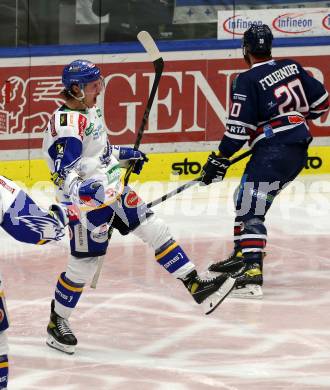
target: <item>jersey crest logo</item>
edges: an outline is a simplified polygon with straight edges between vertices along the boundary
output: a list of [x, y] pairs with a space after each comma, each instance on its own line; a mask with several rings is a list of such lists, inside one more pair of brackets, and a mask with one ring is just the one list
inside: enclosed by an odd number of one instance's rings
[[24, 215], [22, 216], [16, 217], [19, 221], [21, 223], [25, 224], [30, 230], [39, 234], [40, 236], [40, 240], [58, 240], [64, 236], [62, 229], [59, 224], [56, 220], [49, 217], [43, 216], [38, 216]]

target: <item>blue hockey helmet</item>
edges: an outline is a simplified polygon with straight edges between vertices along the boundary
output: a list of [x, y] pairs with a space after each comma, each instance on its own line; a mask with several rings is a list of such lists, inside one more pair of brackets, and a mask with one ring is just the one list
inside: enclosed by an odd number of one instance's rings
[[79, 59], [72, 62], [68, 65], [64, 67], [62, 75], [62, 82], [67, 90], [70, 90], [72, 85], [75, 84], [79, 85], [82, 88], [86, 84], [90, 82], [98, 80], [101, 76], [101, 72], [99, 68], [93, 63], [87, 60], [81, 60]]
[[244, 32], [243, 41], [243, 54], [251, 53], [253, 55], [259, 55], [270, 56], [271, 54], [273, 35], [268, 25], [264, 24], [260, 25], [252, 24], [249, 29]]

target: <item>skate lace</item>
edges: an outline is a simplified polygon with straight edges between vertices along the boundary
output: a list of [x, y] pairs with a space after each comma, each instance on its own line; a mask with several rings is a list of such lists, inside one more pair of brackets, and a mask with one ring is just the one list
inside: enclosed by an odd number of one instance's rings
[[221, 275], [214, 277], [207, 277], [207, 275], [204, 276], [206, 277], [202, 277], [198, 276], [197, 278], [197, 282], [200, 284], [203, 284], [215, 282], [219, 280], [223, 280], [226, 277], [225, 274], [221, 274]]
[[227, 259], [223, 260], [221, 260], [217, 262], [210, 266], [219, 266], [228, 265], [226, 264], [230, 263], [238, 257], [242, 257], [237, 254], [241, 252], [239, 250], [234, 249], [229, 255]]
[[58, 318], [57, 321], [57, 327], [62, 336], [69, 335], [73, 335], [73, 333], [70, 328], [68, 321], [62, 318]]

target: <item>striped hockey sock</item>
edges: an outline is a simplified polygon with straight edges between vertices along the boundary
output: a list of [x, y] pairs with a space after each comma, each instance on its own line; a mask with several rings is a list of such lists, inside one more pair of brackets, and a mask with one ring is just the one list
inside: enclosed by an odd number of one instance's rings
[[164, 267], [168, 272], [172, 274], [177, 278], [183, 278], [190, 272], [195, 268], [194, 264], [190, 261], [188, 257], [180, 246], [173, 240], [169, 240], [156, 251], [155, 256], [158, 263]]
[[72, 309], [76, 306], [79, 299], [81, 295], [83, 290], [84, 284], [75, 283], [70, 280], [65, 276], [65, 271], [60, 276], [57, 283], [55, 293], [55, 300], [65, 307], [71, 309]]
[[8, 379], [8, 370], [9, 366], [8, 361], [8, 355], [1, 355], [0, 358], [0, 389], [3, 390], [7, 389]]

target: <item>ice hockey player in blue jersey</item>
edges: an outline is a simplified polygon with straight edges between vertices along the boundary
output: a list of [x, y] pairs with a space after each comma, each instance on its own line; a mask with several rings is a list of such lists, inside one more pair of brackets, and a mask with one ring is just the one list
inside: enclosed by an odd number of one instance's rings
[[[65, 212], [60, 206], [56, 205], [51, 206], [52, 211], [41, 209], [19, 185], [4, 176], [0, 176], [0, 227], [16, 240], [26, 243], [38, 245], [42, 245], [51, 242], [55, 242], [61, 239], [64, 235], [63, 229], [68, 220]], [[0, 274], [0, 389], [3, 390], [7, 389], [8, 375], [8, 345], [6, 331], [9, 327], [9, 323], [3, 287], [3, 281]]]
[[280, 192], [282, 188], [295, 179], [305, 165], [308, 146], [312, 139], [307, 120], [313, 120], [326, 113], [329, 107], [328, 94], [323, 85], [304, 70], [300, 64], [290, 59], [274, 60], [271, 55], [273, 35], [268, 25], [252, 25], [243, 35], [243, 57], [251, 69], [238, 75], [232, 85], [230, 114], [226, 124], [226, 131], [219, 145], [219, 151], [209, 156], [202, 173], [204, 184], [222, 180], [229, 165], [228, 159], [248, 141], [253, 153], [250, 160], [247, 164], [235, 196], [236, 217], [234, 227], [234, 250], [228, 259], [212, 264], [208, 269], [213, 272], [230, 272], [238, 281], [231, 295], [241, 297], [262, 298], [262, 271], [267, 235], [265, 224], [265, 216], [275, 198]]
[[66, 103], [54, 113], [44, 134], [43, 151], [46, 158], [58, 191], [57, 198], [69, 208], [69, 226], [71, 234], [71, 252], [66, 270], [59, 277], [55, 291], [55, 298], [52, 302], [47, 344], [51, 347], [70, 354], [74, 353], [77, 341], [68, 321], [70, 315], [76, 306], [86, 283], [91, 281], [101, 257], [105, 256], [109, 240], [108, 233], [110, 229], [114, 228], [124, 235], [132, 232], [153, 248], [157, 262], [176, 278], [181, 280], [197, 303], [202, 303], [207, 315], [217, 307], [233, 288], [235, 280], [227, 275], [219, 275], [211, 280], [202, 280], [198, 275], [194, 265], [172, 236], [164, 222], [151, 211], [130, 186], [124, 188], [120, 178], [120, 167], [126, 167], [128, 162], [133, 160], [135, 164], [133, 172], [139, 174], [146, 159], [145, 154], [130, 147], [113, 146], [109, 143], [107, 133], [103, 123], [103, 114], [96, 104], [97, 98], [103, 91], [103, 81], [100, 70], [95, 64], [85, 60], [75, 60], [64, 68], [62, 78], [64, 86], [63, 96]]

